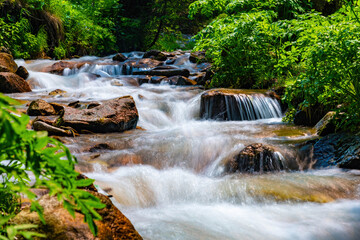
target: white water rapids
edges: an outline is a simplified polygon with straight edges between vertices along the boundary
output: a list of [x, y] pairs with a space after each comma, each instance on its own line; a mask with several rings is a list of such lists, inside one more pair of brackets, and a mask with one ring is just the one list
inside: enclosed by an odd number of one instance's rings
[[[17, 61], [18, 65], [24, 65], [30, 72], [29, 81], [33, 89], [32, 93], [12, 94], [16, 99], [33, 100], [40, 98], [61, 103], [101, 101], [131, 94], [135, 101], [139, 112], [139, 129], [123, 133], [84, 135], [74, 138], [63, 138], [67, 145], [79, 160], [78, 168], [88, 176], [96, 179], [96, 184], [105, 192], [112, 195], [115, 203], [134, 225], [144, 239], [159, 240], [193, 240], [288, 239], [325, 239], [360, 239], [360, 173], [356, 171], [345, 172], [338, 169], [299, 171], [289, 171], [299, 169], [293, 150], [293, 143], [313, 138], [312, 129], [295, 127], [281, 122], [281, 117], [249, 121], [235, 121], [221, 122], [200, 119], [200, 100], [203, 90], [196, 88], [177, 87], [164, 84], [158, 85], [144, 84], [139, 87], [136, 83], [136, 76], [122, 75], [122, 67], [111, 65], [111, 58], [86, 57], [75, 61], [88, 61], [93, 62], [80, 69], [74, 70], [66, 69], [63, 76], [41, 72], [44, 67], [52, 65], [55, 61], [49, 60], [38, 60], [29, 62]], [[246, 146], [253, 143], [266, 143], [274, 146], [283, 157], [288, 170], [278, 173], [259, 175], [236, 174], [227, 176], [223, 174], [223, 161], [233, 156]], [[104, 142], [110, 143], [115, 149], [91, 153], [83, 150], [89, 147]], [[193, 73], [196, 67], [187, 60], [179, 59], [175, 65], [180, 68], [187, 68]], [[56, 96], [48, 96], [49, 92], [56, 89], [64, 89], [67, 93]], [[142, 57], [137, 52], [133, 57]]]

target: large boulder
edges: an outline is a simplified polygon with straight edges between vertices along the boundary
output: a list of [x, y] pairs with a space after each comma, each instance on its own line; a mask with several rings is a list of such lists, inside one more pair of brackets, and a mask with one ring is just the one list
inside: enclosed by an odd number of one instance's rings
[[21, 66], [17, 69], [16, 74], [18, 75], [24, 79], [26, 80], [29, 76], [29, 73], [25, 67]]
[[0, 72], [0, 92], [5, 93], [14, 93], [31, 92], [31, 89], [28, 83], [22, 78], [16, 74], [11, 72]]
[[312, 148], [310, 154], [312, 153], [312, 159], [315, 163], [313, 168], [325, 168], [333, 166], [339, 166], [340, 168], [355, 169], [360, 169], [360, 136], [358, 136], [346, 133], [331, 134], [324, 137], [314, 143]]
[[0, 72], [10, 72], [15, 73], [17, 71], [18, 67], [13, 58], [12, 55], [8, 54], [9, 53], [4, 53], [0, 52]]
[[29, 106], [27, 110], [27, 114], [30, 116], [43, 116], [56, 115], [57, 113], [53, 106], [45, 101], [41, 99], [37, 99], [39, 100], [32, 101]]
[[59, 240], [122, 240], [126, 239], [131, 240], [141, 240], [142, 238], [129, 220], [114, 205], [110, 199], [106, 196], [97, 192], [92, 186], [87, 191], [100, 199], [102, 203], [106, 205], [106, 207], [97, 211], [103, 219], [100, 221], [94, 221], [98, 228], [98, 234], [95, 238], [91, 232], [88, 226], [84, 221], [84, 216], [78, 212], [74, 212], [75, 218], [70, 215], [68, 211], [64, 209], [63, 205], [57, 201], [56, 197], [51, 197], [47, 194], [41, 193], [43, 195], [39, 200], [40, 205], [43, 207], [46, 224], [42, 223], [37, 213], [30, 211], [30, 206], [26, 206], [15, 218], [13, 221], [14, 224], [29, 224], [29, 223], [38, 225], [37, 231], [46, 235], [46, 239]]
[[167, 58], [166, 54], [158, 50], [151, 50], [149, 51], [144, 53], [143, 59], [144, 58], [152, 58], [159, 61], [166, 61], [167, 59]]
[[218, 120], [223, 121], [251, 120], [281, 117], [282, 114], [280, 105], [277, 99], [265, 94], [267, 92], [263, 90], [255, 90], [257, 91], [250, 90], [228, 89], [213, 89], [202, 94], [201, 99], [200, 114], [201, 118]]
[[246, 173], [252, 173], [257, 172], [261, 173], [266, 172], [270, 172], [283, 170], [284, 168], [280, 155], [271, 147], [260, 143], [256, 143], [248, 146], [244, 149], [238, 154], [229, 160], [225, 164], [225, 173], [233, 173], [237, 172]]
[[111, 100], [109, 100], [104, 102], [100, 105], [90, 109], [78, 109], [69, 107], [65, 107], [63, 116], [59, 122], [62, 122], [62, 125], [71, 127], [79, 132], [84, 132], [89, 131], [95, 133], [120, 132], [127, 131], [125, 130], [135, 129], [139, 118], [137, 109], [133, 98], [129, 96], [126, 96]]

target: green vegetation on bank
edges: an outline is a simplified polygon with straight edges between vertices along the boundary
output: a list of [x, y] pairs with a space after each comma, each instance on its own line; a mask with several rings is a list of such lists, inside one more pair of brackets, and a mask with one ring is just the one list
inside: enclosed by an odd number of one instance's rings
[[106, 206], [98, 199], [88, 192], [77, 188], [81, 187], [85, 187], [92, 184], [93, 180], [89, 179], [78, 179], [79, 174], [74, 169], [76, 160], [65, 146], [59, 142], [53, 139], [48, 137], [46, 132], [37, 132], [25, 129], [29, 121], [28, 115], [20, 115], [15, 108], [10, 106], [18, 103], [14, 100], [0, 94], [0, 196], [0, 239], [15, 239], [15, 235], [20, 235], [27, 239], [30, 239], [34, 236], [44, 236], [41, 234], [36, 233], [36, 226], [32, 225], [15, 225], [10, 222], [20, 210], [21, 204], [20, 196], [25, 197], [31, 202], [31, 210], [37, 212], [42, 222], [45, 223], [42, 206], [37, 202], [37, 196], [30, 190], [38, 188], [48, 189], [50, 197], [55, 195], [72, 216], [75, 216], [75, 211], [78, 211], [85, 215], [85, 220], [88, 224], [92, 232], [96, 234], [98, 230], [93, 220], [100, 220], [101, 216], [95, 211]]
[[188, 19], [188, 5], [195, 0], [178, 1], [160, 0], [101, 0], [95, 1], [91, 0], [0, 0], [0, 45], [10, 50], [15, 58], [23, 58], [27, 59], [47, 56], [54, 57], [58, 59], [70, 57], [77, 55], [102, 55], [135, 50], [145, 50], [154, 47], [165, 50], [172, 50], [185, 46], [181, 43], [187, 40], [183, 38], [183, 34], [194, 34], [199, 29], [198, 25]]
[[[196, 35], [196, 43], [195, 50], [205, 50], [209, 59], [213, 62], [216, 73], [210, 87], [253, 88], [267, 88], [275, 86], [287, 86], [284, 100], [289, 104], [288, 119], [292, 119], [295, 111], [313, 108], [321, 108], [324, 112], [335, 109], [338, 113], [336, 124], [339, 129], [357, 130], [360, 122], [360, 85], [359, 81], [360, 47], [360, 24], [359, 20], [360, 12], [359, 1], [315, 1], [281, 0], [262, 1], [258, 0], [199, 0], [190, 5], [190, 16], [195, 19], [199, 14], [204, 15], [212, 20], [205, 28]], [[332, 3], [332, 10], [323, 6], [328, 3]], [[314, 8], [324, 8], [323, 12], [317, 12]]]

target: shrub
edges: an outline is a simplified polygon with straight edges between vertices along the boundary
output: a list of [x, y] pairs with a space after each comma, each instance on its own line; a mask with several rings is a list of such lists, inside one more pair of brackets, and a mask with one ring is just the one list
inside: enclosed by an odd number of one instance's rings
[[10, 198], [0, 198], [0, 236], [8, 236], [1, 239], [12, 239], [15, 237], [14, 232], [17, 232], [26, 238], [30, 238], [36, 233], [27, 233], [24, 229], [34, 228], [34, 225], [16, 226], [12, 226], [8, 223], [18, 211], [18, 198], [22, 195], [28, 198], [31, 203], [31, 210], [38, 212], [40, 219], [45, 223], [42, 213], [42, 208], [36, 200], [36, 195], [30, 190], [34, 188], [48, 188], [50, 196], [56, 196], [57, 198], [69, 212], [74, 217], [75, 211], [79, 211], [84, 214], [85, 220], [88, 224], [92, 232], [96, 234], [97, 230], [94, 220], [102, 218], [95, 210], [104, 207], [100, 200], [89, 193], [78, 188], [90, 185], [94, 180], [88, 179], [77, 180], [79, 174], [74, 169], [76, 160], [65, 146], [59, 142], [47, 136], [46, 132], [36, 132], [25, 129], [29, 121], [28, 115], [21, 115], [9, 104], [18, 104], [15, 100], [11, 99], [0, 94], [0, 169], [1, 181], [0, 183], [1, 195], [6, 195]]

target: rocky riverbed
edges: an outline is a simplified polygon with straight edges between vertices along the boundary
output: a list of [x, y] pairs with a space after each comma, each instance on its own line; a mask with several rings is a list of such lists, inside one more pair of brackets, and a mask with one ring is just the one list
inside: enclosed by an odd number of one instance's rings
[[[95, 185], [99, 192], [110, 197], [101, 196], [108, 206], [105, 221], [113, 221], [114, 212], [120, 216], [119, 224], [101, 239], [134, 239], [137, 231], [145, 239], [356, 239], [360, 234], [360, 200], [359, 193], [360, 173], [355, 169], [359, 169], [359, 141], [357, 136], [342, 133], [319, 137], [314, 128], [283, 123], [282, 118], [284, 112], [278, 94], [265, 90], [241, 90], [219, 89], [205, 90], [203, 86], [212, 79], [211, 64], [206, 62], [204, 53], [150, 51], [145, 53], [135, 52], [103, 57], [88, 57], [59, 61], [49, 60], [13, 61], [9, 55], [0, 54], [0, 91], [22, 101], [20, 110], [32, 116], [32, 129], [46, 131], [67, 145], [79, 161], [77, 170], [96, 180]], [[64, 220], [60, 232], [75, 224], [75, 229], [86, 229], [85, 225], [81, 225], [81, 215], [74, 221], [60, 213]], [[130, 220], [135, 228], [122, 216], [114, 206], [123, 212]], [[53, 209], [59, 207], [55, 204], [49, 208], [49, 219], [53, 216]], [[60, 235], [62, 239], [73, 239], [73, 235]], [[54, 201], [44, 196], [44, 204]], [[87, 229], [80, 238], [86, 239]], [[122, 229], [134, 229], [130, 231], [119, 231]]]

